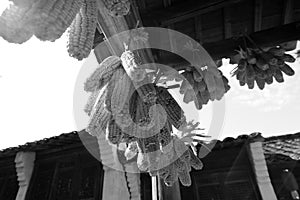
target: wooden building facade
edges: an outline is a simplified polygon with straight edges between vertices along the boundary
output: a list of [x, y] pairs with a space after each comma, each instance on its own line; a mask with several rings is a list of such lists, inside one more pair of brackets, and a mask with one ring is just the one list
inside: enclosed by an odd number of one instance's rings
[[[18, 147], [2, 150], [0, 154], [0, 199], [11, 200], [17, 199], [36, 200], [75, 200], [101, 200], [103, 196], [103, 186], [104, 176], [107, 171], [96, 157], [100, 157], [97, 139], [83, 131], [74, 132], [26, 144]], [[212, 151], [202, 158], [204, 165], [203, 170], [191, 172], [192, 184], [189, 188], [180, 185], [181, 199], [202, 200], [232, 200], [245, 199], [249, 200], [272, 199], [263, 194], [266, 189], [266, 185], [273, 190], [276, 199], [280, 200], [291, 199], [291, 194], [286, 185], [288, 184], [282, 177], [283, 170], [288, 169], [296, 178], [297, 183], [300, 184], [300, 133], [296, 134], [280, 136], [263, 139], [259, 135], [256, 140], [249, 136], [243, 135], [236, 138], [228, 138], [217, 142]], [[151, 200], [151, 177], [143, 172], [140, 176], [140, 200]], [[27, 154], [34, 152], [34, 156], [31, 175], [28, 174], [29, 163], [28, 158], [23, 159], [22, 170], [18, 158]], [[85, 139], [83, 143], [88, 144], [88, 148], [81, 142], [82, 135]], [[20, 191], [26, 187], [24, 195]], [[267, 166], [258, 167], [264, 162]], [[256, 149], [261, 145], [263, 151]], [[259, 153], [263, 153], [263, 158]]]

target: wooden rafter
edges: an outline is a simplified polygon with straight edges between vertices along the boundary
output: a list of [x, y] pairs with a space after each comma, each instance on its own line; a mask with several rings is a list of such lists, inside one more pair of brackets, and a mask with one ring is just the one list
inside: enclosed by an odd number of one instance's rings
[[209, 0], [204, 3], [203, 2], [205, 1], [186, 1], [180, 2], [175, 4], [175, 3], [168, 7], [151, 11], [151, 16], [149, 15], [149, 11], [146, 10], [141, 13], [142, 18], [144, 19], [145, 25], [152, 24], [154, 20], [160, 22], [162, 26], [167, 26], [171, 24], [191, 18], [192, 18], [198, 15], [220, 9], [226, 6], [243, 1], [244, 0]]
[[292, 22], [293, 21], [294, 5], [294, 0], [286, 0], [284, 1], [283, 14], [283, 24], [287, 24]]
[[226, 39], [232, 37], [232, 29], [231, 24], [230, 11], [228, 6], [226, 7], [223, 8], [223, 9], [224, 29], [224, 38]]
[[[262, 47], [266, 47], [275, 46], [285, 42], [296, 40], [300, 40], [300, 21], [288, 24], [250, 34], [250, 36], [256, 43], [258, 45]], [[228, 39], [211, 43], [204, 43], [203, 46], [208, 52], [212, 57], [212, 58], [216, 60], [221, 58], [228, 57], [234, 54], [236, 49], [243, 43], [243, 38], [231, 38]], [[177, 68], [179, 67], [177, 66], [184, 67], [190, 64], [181, 58], [170, 54], [170, 55], [159, 58], [157, 62]]]
[[261, 31], [262, 21], [263, 4], [263, 1], [261, 0], [255, 0], [254, 11], [254, 32]]
[[163, 0], [163, 3], [164, 7], [167, 7], [171, 5], [172, 1], [173, 0]]
[[198, 40], [201, 44], [202, 40], [202, 27], [201, 16], [199, 16], [201, 15], [197, 16], [194, 18], [195, 24], [195, 32], [196, 32], [195, 36], [196, 40]]

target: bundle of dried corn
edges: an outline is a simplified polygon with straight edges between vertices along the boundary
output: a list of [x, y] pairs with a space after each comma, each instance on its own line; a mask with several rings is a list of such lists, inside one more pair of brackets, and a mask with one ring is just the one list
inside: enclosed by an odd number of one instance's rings
[[188, 67], [182, 74], [184, 78], [181, 84], [180, 93], [184, 95], [183, 102], [188, 103], [194, 101], [196, 108], [200, 110], [203, 105], [207, 104], [210, 100], [212, 101], [217, 100], [221, 100], [221, 99], [227, 91], [229, 91], [230, 87], [228, 83], [228, 79], [222, 75], [222, 72], [213, 66], [209, 67], [204, 67], [200, 70], [195, 67]]
[[247, 48], [244, 52], [243, 48], [239, 50], [239, 60], [235, 61], [239, 64], [233, 74], [234, 77], [235, 75], [241, 86], [243, 86], [247, 84], [249, 89], [253, 89], [256, 83], [259, 89], [263, 90], [266, 84], [273, 84], [273, 78], [279, 83], [283, 83], [284, 81], [283, 73], [288, 76], [292, 76], [295, 74], [294, 70], [286, 63], [291, 63], [295, 62], [295, 58], [292, 56], [286, 53], [285, 49], [278, 47], [273, 47], [266, 51], [259, 49], [251, 49]]
[[72, 0], [68, 1], [64, 0], [27, 0], [23, 1], [17, 0], [12, 0], [14, 4], [10, 5], [2, 14], [0, 17], [0, 36], [9, 42], [21, 44], [30, 39], [33, 34], [39, 39], [43, 41], [49, 41], [53, 42], [60, 38], [67, 29], [70, 28], [69, 33], [69, 40], [67, 46], [68, 51], [70, 56], [80, 60], [88, 56], [93, 46], [97, 22], [97, 9], [96, 0]]
[[[183, 185], [191, 185], [191, 179], [189, 173], [192, 167], [198, 169], [202, 169], [202, 163], [191, 150], [193, 138], [196, 135], [201, 137], [201, 135], [193, 132], [200, 130], [197, 123], [188, 123], [183, 110], [170, 93], [166, 87], [158, 86], [154, 79], [150, 79], [151, 76], [141, 66], [138, 55], [130, 51], [125, 51], [120, 58], [112, 56], [104, 60], [95, 71], [87, 80], [85, 84], [85, 90], [91, 93], [91, 97], [87, 105], [87, 111], [91, 119], [87, 131], [93, 135], [106, 134], [106, 138], [110, 144], [119, 147], [118, 152], [119, 161], [125, 165], [131, 162], [136, 162], [139, 170], [149, 172], [151, 176], [155, 176], [159, 175], [164, 181], [169, 186], [179, 179]], [[136, 83], [143, 82], [144, 79], [153, 81], [139, 85], [135, 89]]]

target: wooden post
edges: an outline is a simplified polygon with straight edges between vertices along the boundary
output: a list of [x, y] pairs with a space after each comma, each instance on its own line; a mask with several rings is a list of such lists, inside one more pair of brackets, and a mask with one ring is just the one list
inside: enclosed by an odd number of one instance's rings
[[171, 186], [166, 186], [163, 180], [161, 179], [158, 180], [159, 190], [159, 200], [181, 200], [180, 187], [179, 182], [177, 181], [170, 187]]
[[157, 181], [157, 177], [151, 177], [152, 189], [152, 200], [158, 200], [158, 188]]
[[272, 184], [270, 179], [266, 162], [263, 150], [262, 144], [264, 139], [259, 135], [254, 138], [250, 142], [247, 149], [248, 151], [249, 156], [251, 160], [252, 166], [256, 179], [258, 187], [260, 191], [261, 196], [263, 200], [277, 200], [277, 198]]
[[34, 163], [36, 155], [35, 152], [18, 152], [16, 155], [15, 160], [15, 164], [18, 180], [19, 187], [18, 192], [16, 198], [16, 200], [25, 200], [26, 195], [29, 185], [30, 181], [33, 171], [34, 167]]

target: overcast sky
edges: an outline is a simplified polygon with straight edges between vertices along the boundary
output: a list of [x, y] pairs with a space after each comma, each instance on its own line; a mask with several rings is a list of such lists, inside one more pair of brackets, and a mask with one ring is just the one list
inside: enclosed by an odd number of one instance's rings
[[[83, 120], [81, 124], [75, 123], [73, 112], [73, 94], [77, 78], [80, 71], [83, 67], [92, 65], [96, 67], [96, 61], [93, 56], [86, 61], [79, 62], [74, 59], [69, 57], [66, 49], [67, 39], [65, 34], [63, 37], [55, 42], [42, 42], [33, 37], [31, 40], [21, 45], [11, 44], [0, 38], [0, 149], [20, 145], [25, 143], [84, 128], [87, 121], [87, 117]], [[226, 95], [225, 101], [226, 105], [226, 116], [223, 129], [219, 136], [219, 140], [229, 136], [235, 137], [241, 134], [249, 134], [253, 132], [261, 132], [265, 136], [279, 135], [298, 132], [300, 128], [299, 118], [300, 108], [299, 100], [300, 96], [300, 63], [298, 59], [292, 66], [296, 70], [296, 75], [292, 77], [285, 77], [285, 82], [281, 84], [275, 83], [262, 91], [255, 89], [250, 91], [245, 87], [240, 87], [234, 78], [230, 78], [229, 73], [234, 66], [226, 64], [220, 68], [230, 80], [231, 89]], [[210, 105], [200, 111], [199, 118], [202, 128], [207, 128], [210, 126], [212, 114]], [[6, 5], [1, 0], [0, 7], [0, 12]], [[87, 96], [82, 92], [84, 96], [80, 101], [84, 102]], [[84, 88], [76, 88], [80, 90]]]

